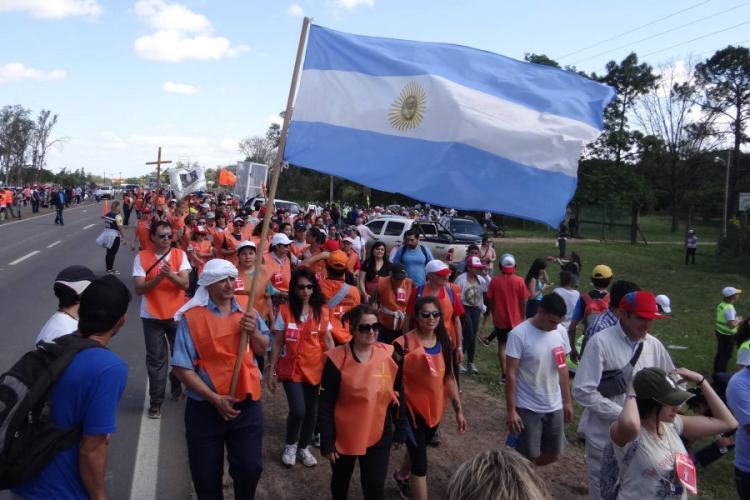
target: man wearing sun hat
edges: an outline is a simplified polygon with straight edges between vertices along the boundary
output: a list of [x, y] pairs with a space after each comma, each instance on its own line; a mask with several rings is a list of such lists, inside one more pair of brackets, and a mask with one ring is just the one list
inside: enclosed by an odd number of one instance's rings
[[653, 320], [666, 317], [659, 313], [655, 296], [649, 291], [634, 291], [623, 296], [619, 303], [620, 315], [618, 323], [597, 333], [589, 339], [577, 369], [572, 393], [574, 398], [584, 409], [578, 428], [586, 437], [585, 460], [589, 485], [589, 499], [600, 499], [599, 478], [603, 448], [609, 443], [609, 429], [622, 410], [627, 386], [635, 373], [646, 367], [656, 367], [668, 372], [674, 371], [674, 365], [664, 345], [657, 339], [648, 333]]
[[715, 327], [715, 332], [717, 340], [717, 352], [714, 361], [714, 374], [727, 372], [727, 364], [733, 353], [734, 340], [738, 327], [742, 321], [742, 317], [737, 315], [734, 305], [743, 291], [730, 285], [722, 289], [723, 300], [716, 306]]
[[96, 277], [89, 268], [78, 265], [74, 265], [65, 268], [58, 274], [53, 285], [54, 294], [58, 299], [58, 310], [45, 322], [34, 343], [49, 342], [63, 335], [70, 334], [78, 329], [78, 311], [80, 303], [80, 297], [83, 292]]

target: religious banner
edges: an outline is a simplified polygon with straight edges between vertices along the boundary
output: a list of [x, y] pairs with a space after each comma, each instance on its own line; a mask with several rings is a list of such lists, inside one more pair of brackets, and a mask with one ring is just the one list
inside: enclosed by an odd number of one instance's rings
[[205, 174], [203, 168], [197, 165], [193, 167], [181, 167], [169, 170], [170, 182], [171, 186], [177, 196], [181, 198], [192, 192], [206, 190], [206, 183]]

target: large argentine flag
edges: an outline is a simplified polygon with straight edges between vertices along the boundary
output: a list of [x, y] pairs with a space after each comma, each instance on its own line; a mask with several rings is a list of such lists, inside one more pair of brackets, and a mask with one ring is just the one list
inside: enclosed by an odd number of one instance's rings
[[313, 25], [310, 31], [303, 71], [290, 125], [284, 161], [351, 180], [384, 191], [402, 193], [422, 201], [465, 210], [487, 210], [534, 220], [555, 226], [564, 218], [566, 206], [576, 190], [578, 160], [585, 144], [594, 140], [602, 130], [602, 111], [614, 95], [614, 89], [566, 71], [519, 61], [492, 53], [455, 45], [418, 42], [351, 35]]

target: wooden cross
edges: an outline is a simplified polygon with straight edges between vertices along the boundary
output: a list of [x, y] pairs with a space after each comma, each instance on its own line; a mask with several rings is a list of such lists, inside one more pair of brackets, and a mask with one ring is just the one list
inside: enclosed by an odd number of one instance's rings
[[170, 160], [161, 160], [161, 147], [159, 147], [158, 150], [157, 160], [152, 162], [147, 162], [146, 165], [156, 165], [157, 171], [157, 192], [160, 188], [160, 168], [162, 164], [169, 164], [173, 162]]

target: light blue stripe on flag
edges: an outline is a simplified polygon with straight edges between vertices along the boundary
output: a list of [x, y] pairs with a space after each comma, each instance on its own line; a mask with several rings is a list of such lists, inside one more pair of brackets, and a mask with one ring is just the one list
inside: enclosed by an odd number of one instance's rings
[[304, 69], [336, 70], [357, 72], [375, 76], [396, 76], [437, 75], [460, 84], [522, 105], [532, 109], [582, 121], [598, 129], [602, 129], [602, 109], [614, 97], [614, 89], [571, 72], [547, 66], [527, 63], [482, 50], [452, 44], [421, 42], [373, 37], [349, 34], [313, 25], [310, 29]]

